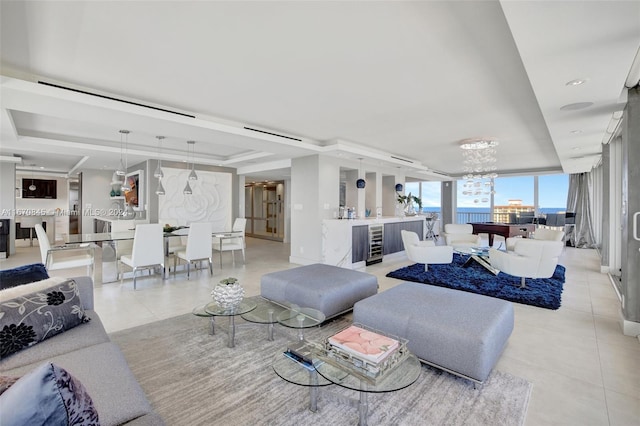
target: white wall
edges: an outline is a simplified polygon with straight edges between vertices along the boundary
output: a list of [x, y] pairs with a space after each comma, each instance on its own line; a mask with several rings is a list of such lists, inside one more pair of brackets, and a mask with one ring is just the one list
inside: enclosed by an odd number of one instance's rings
[[87, 169], [82, 172], [82, 201], [83, 205], [79, 206], [82, 214], [82, 229], [83, 233], [90, 233], [94, 231], [93, 223], [96, 216], [105, 217], [114, 217], [114, 213], [121, 207], [121, 203], [110, 200], [110, 192], [112, 188], [110, 184], [113, 172], [112, 170], [102, 171], [104, 170], [93, 170]]
[[15, 163], [0, 162], [0, 217], [2, 218], [11, 220], [9, 241], [9, 255], [15, 254], [15, 207], [15, 179]]
[[291, 251], [290, 262], [301, 264], [308, 264], [321, 262], [322, 254], [322, 220], [332, 218], [334, 212], [339, 208], [339, 189], [340, 167], [336, 160], [330, 157], [322, 157], [315, 155], [293, 159], [291, 167]]

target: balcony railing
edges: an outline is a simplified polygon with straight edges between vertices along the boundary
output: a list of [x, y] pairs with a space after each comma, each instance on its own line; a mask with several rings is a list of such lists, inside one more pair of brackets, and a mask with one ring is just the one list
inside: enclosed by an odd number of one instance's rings
[[463, 223], [484, 222], [491, 222], [491, 214], [487, 212], [488, 213], [476, 212], [457, 212], [456, 219], [456, 223], [465, 224]]

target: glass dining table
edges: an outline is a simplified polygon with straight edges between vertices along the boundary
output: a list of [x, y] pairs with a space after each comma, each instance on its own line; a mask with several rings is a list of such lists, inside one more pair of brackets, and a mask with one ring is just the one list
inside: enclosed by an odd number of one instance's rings
[[[101, 266], [101, 274], [96, 274], [96, 276], [101, 276], [102, 283], [108, 283], [118, 281], [118, 260], [120, 255], [118, 242], [133, 241], [135, 233], [134, 229], [125, 231], [96, 233], [68, 234], [63, 235], [63, 240], [66, 245], [89, 243], [93, 243], [102, 249], [96, 251], [96, 266]], [[178, 238], [182, 235], [178, 235], [171, 233], [164, 233], [165, 256], [168, 256], [169, 242], [171, 238]]]
[[[75, 234], [63, 234], [63, 240], [66, 245], [88, 243], [93, 243], [102, 249], [96, 251], [96, 266], [101, 265], [101, 273], [102, 283], [114, 282], [118, 280], [118, 267], [117, 263], [119, 258], [118, 247], [120, 242], [129, 241], [133, 241], [135, 233], [134, 229], [124, 231]], [[169, 256], [169, 243], [171, 238], [177, 238], [184, 237], [188, 232], [188, 228], [185, 227], [173, 232], [164, 233], [165, 256]], [[213, 232], [212, 235], [221, 239], [242, 237], [242, 231], [225, 231], [221, 232]]]

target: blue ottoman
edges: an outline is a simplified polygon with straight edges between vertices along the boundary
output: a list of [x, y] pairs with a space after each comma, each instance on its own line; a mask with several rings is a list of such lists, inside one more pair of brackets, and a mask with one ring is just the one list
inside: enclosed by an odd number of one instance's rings
[[497, 362], [503, 351], [514, 327], [514, 312], [511, 302], [467, 292], [410, 282], [405, 282], [395, 287], [356, 303], [353, 310], [353, 321], [387, 333], [408, 339], [408, 349], [425, 363], [479, 383], [484, 382]]
[[377, 293], [378, 285], [376, 276], [366, 273], [324, 264], [313, 264], [276, 272], [263, 275], [261, 279], [261, 296], [272, 301], [283, 304], [294, 304], [304, 307], [309, 307], [321, 311], [328, 319], [351, 310], [356, 302]]

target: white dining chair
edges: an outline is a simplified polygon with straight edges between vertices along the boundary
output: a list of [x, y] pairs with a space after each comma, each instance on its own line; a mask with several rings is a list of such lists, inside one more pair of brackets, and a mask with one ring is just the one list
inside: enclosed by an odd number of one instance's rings
[[210, 273], [213, 274], [212, 267], [212, 223], [203, 222], [201, 223], [191, 223], [189, 228], [186, 249], [175, 252], [174, 263], [174, 274], [175, 276], [178, 259], [187, 261], [187, 278], [190, 279], [190, 266], [191, 262], [207, 260], [209, 264]]
[[222, 252], [227, 251], [231, 251], [233, 264], [235, 264], [235, 258], [234, 254], [235, 250], [242, 250], [243, 262], [246, 262], [245, 251], [246, 244], [245, 241], [245, 231], [247, 219], [245, 218], [236, 218], [232, 230], [234, 233], [238, 233], [238, 237], [221, 237], [214, 235], [212, 238], [212, 245], [213, 249], [220, 252], [220, 263], [222, 268]]
[[132, 251], [130, 255], [120, 255], [119, 268], [118, 272], [122, 283], [123, 277], [122, 264], [127, 265], [133, 269], [133, 283], [134, 291], [136, 288], [136, 274], [139, 269], [151, 269], [160, 265], [164, 280], [165, 274], [165, 260], [163, 230], [161, 224], [138, 224], [135, 229]]
[[51, 247], [46, 232], [41, 224], [36, 224], [35, 229], [39, 244], [42, 262], [48, 271], [73, 268], [87, 266], [87, 274], [93, 278], [94, 266], [94, 249], [95, 245], [91, 244], [83, 244], [75, 246], [71, 246]]

